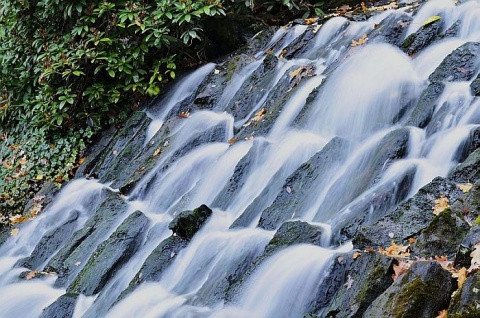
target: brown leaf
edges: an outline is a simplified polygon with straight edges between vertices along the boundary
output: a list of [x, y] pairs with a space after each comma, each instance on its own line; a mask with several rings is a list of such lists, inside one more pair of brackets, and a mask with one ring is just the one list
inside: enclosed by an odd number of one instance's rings
[[398, 245], [394, 242], [392, 240], [391, 246], [387, 247], [389, 248], [384, 249], [381, 247], [379, 247], [379, 252], [385, 255], [393, 257], [406, 258], [408, 258], [410, 255], [409, 249], [409, 245], [403, 246], [405, 245]]
[[464, 267], [463, 267], [451, 276], [454, 278], [457, 278], [458, 284], [458, 289], [461, 289], [463, 285], [466, 280], [467, 276], [467, 269]]
[[305, 23], [308, 25], [315, 23], [318, 21], [318, 17], [313, 17], [315, 18], [309, 18], [305, 19]]
[[400, 261], [398, 261], [398, 264], [393, 264], [394, 275], [393, 273], [392, 275], [392, 279], [395, 280], [401, 275], [406, 272], [410, 268], [411, 264], [406, 262]]
[[448, 312], [445, 308], [445, 310], [439, 311], [437, 317], [435, 318], [447, 318], [448, 316]]
[[190, 112], [188, 111], [184, 111], [186, 112], [179, 112], [178, 116], [181, 118], [189, 118], [190, 116]]
[[377, 252], [373, 249], [371, 248], [365, 248], [365, 252], [373, 253]]
[[7, 160], [3, 160], [3, 162], [2, 162], [4, 167], [8, 170], [14, 169], [13, 168], [13, 166], [9, 164]]
[[361, 256], [362, 254], [359, 252], [354, 252], [352, 256], [352, 257], [354, 260]]
[[416, 241], [416, 239], [412, 237], [413, 238], [409, 238], [408, 240], [409, 244], [414, 244]]
[[24, 216], [19, 214], [9, 218], [9, 219], [12, 225], [13, 224], [22, 223], [30, 219], [28, 219], [28, 218]]
[[231, 145], [238, 141], [238, 138], [234, 137], [230, 139], [229, 138], [228, 143]]
[[280, 54], [279, 53], [279, 58], [282, 58], [289, 52], [285, 49], [284, 48]]
[[364, 34], [360, 39], [356, 41], [357, 40], [352, 40], [351, 46], [353, 47], [358, 46], [365, 44], [368, 40], [367, 34]]
[[439, 198], [434, 201], [435, 202], [435, 206], [432, 208], [435, 215], [439, 215], [442, 212], [450, 207], [448, 198], [443, 195], [442, 194]]
[[26, 280], [30, 280], [34, 278], [39, 272], [38, 270], [35, 270], [31, 271], [28, 273], [27, 274], [25, 277]]

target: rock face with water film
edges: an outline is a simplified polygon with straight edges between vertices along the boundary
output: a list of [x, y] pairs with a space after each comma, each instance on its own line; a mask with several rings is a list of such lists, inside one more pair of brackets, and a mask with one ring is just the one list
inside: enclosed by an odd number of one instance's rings
[[[0, 246], [0, 317], [256, 317], [260, 318], [345, 317], [436, 317], [445, 309], [451, 317], [478, 317], [480, 278], [471, 258], [478, 253], [480, 241], [480, 103], [479, 96], [480, 4], [476, 1], [435, 0], [426, 2], [417, 7], [404, 0], [400, 9], [359, 11], [313, 22], [298, 20], [283, 27], [273, 27], [256, 34], [246, 46], [226, 57], [186, 74], [159, 96], [131, 115], [123, 128], [106, 130], [89, 150], [74, 179], [57, 194], [47, 191], [44, 211], [34, 218], [4, 231], [6, 240]], [[466, 279], [461, 288], [454, 277], [465, 271]], [[426, 23], [433, 15], [441, 18]]]

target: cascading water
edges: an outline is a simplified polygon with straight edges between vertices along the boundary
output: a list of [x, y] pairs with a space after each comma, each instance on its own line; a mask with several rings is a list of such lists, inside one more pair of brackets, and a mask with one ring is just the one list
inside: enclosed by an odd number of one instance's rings
[[[443, 33], [459, 20], [461, 25], [456, 35], [439, 39], [419, 53], [410, 57], [391, 42], [385, 43], [376, 28], [389, 18], [412, 15], [406, 8], [386, 11], [362, 22], [352, 22], [340, 17], [332, 18], [317, 30], [301, 25], [279, 29], [260, 51], [238, 56], [238, 64], [223, 77], [224, 65], [208, 64], [186, 77], [168, 94], [148, 111], [149, 123], [140, 153], [154, 146], [153, 165], [124, 197], [108, 186], [115, 180], [75, 180], [62, 190], [40, 216], [20, 226], [19, 232], [0, 246], [0, 317], [39, 317], [44, 309], [65, 293], [80, 293], [71, 306], [73, 317], [299, 317], [313, 310], [321, 313], [322, 302], [314, 298], [322, 289], [337, 256], [353, 249], [350, 243], [339, 244], [336, 234], [360, 215], [372, 223], [437, 176], [446, 176], [461, 159], [462, 148], [480, 122], [480, 102], [470, 91], [470, 84], [480, 71], [478, 58], [469, 79], [433, 81], [431, 75], [450, 53], [468, 42], [480, 40], [480, 2], [472, 1], [456, 5], [450, 0], [426, 2], [397, 42], [416, 32], [431, 15], [442, 15]], [[197, 208], [203, 203], [214, 209], [206, 225], [188, 239], [172, 236], [168, 225], [182, 211]], [[273, 247], [291, 219], [304, 221], [321, 234], [315, 244], [298, 244], [277, 250]], [[138, 227], [140, 232], [116, 259], [112, 247], [127, 230], [137, 209], [146, 217]], [[93, 276], [88, 267], [103, 256], [113, 269], [98, 278], [95, 289], [85, 285], [84, 277]], [[165, 264], [154, 278], [142, 277], [148, 272], [144, 267], [155, 253]], [[426, 93], [434, 85], [441, 85], [441, 91], [430, 100], [427, 119], [419, 118], [419, 105], [428, 104]], [[34, 279], [18, 279], [20, 273], [32, 270], [47, 271]], [[312, 38], [289, 56], [278, 58], [308, 35]], [[359, 40], [365, 33], [373, 36], [365, 45], [351, 46], [352, 40]], [[177, 113], [186, 109], [193, 114], [178, 120]], [[191, 105], [206, 99], [209, 105], [195, 108]], [[142, 173], [148, 162], [136, 171]]]

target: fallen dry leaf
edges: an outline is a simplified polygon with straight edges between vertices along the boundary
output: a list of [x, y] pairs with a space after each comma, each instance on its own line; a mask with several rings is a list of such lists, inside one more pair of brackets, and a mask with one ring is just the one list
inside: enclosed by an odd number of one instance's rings
[[422, 25], [422, 27], [428, 26], [429, 25], [441, 19], [441, 17], [437, 15], [438, 16], [433, 16], [428, 18]]
[[439, 311], [437, 317], [435, 318], [447, 318], [448, 316], [448, 312], [445, 308], [445, 310]]
[[403, 246], [405, 245], [397, 245], [396, 243], [392, 241], [391, 246], [387, 247], [389, 248], [384, 249], [381, 247], [379, 247], [379, 252], [383, 254], [391, 257], [408, 258], [410, 255], [409, 249], [409, 245]]
[[360, 39], [356, 41], [357, 40], [352, 40], [351, 46], [353, 47], [358, 46], [365, 44], [368, 40], [367, 34], [364, 34]]
[[31, 271], [28, 273], [27, 274], [25, 277], [26, 280], [30, 280], [34, 278], [39, 272], [38, 270], [35, 270]]
[[252, 123], [259, 122], [265, 115], [267, 111], [265, 108], [261, 108], [257, 113], [255, 113], [254, 117], [242, 126], [245, 127], [250, 126]]
[[352, 256], [352, 257], [354, 260], [361, 256], [362, 254], [359, 252], [354, 252]]
[[238, 138], [234, 137], [230, 139], [229, 138], [228, 143], [231, 145], [238, 141]]
[[438, 215], [443, 211], [446, 209], [450, 208], [449, 201], [444, 195], [441, 195], [439, 198], [434, 201], [435, 205], [432, 209], [433, 209], [433, 213], [436, 215]]
[[463, 267], [455, 273], [452, 273], [452, 277], [455, 278], [457, 278], [458, 284], [458, 289], [461, 289], [463, 285], [466, 280], [467, 276], [467, 269], [464, 267]]
[[409, 244], [414, 244], [416, 241], [416, 239], [412, 237], [413, 238], [409, 238], [408, 240]]
[[17, 228], [15, 228], [11, 230], [10, 233], [11, 236], [15, 236], [18, 235], [19, 231], [19, 229]]
[[466, 183], [462, 184], [458, 184], [456, 185], [463, 193], [467, 193], [472, 189], [473, 185], [470, 183]]
[[190, 116], [190, 112], [188, 111], [184, 111], [186, 112], [179, 112], [178, 116], [181, 118], [189, 118]]
[[398, 261], [398, 264], [393, 264], [394, 275], [393, 273], [392, 275], [392, 279], [395, 280], [409, 269], [411, 265], [410, 263], [401, 261]]
[[16, 215], [14, 216], [9, 218], [10, 222], [13, 224], [21, 223], [24, 222], [28, 220], [28, 218], [22, 215]]
[[309, 18], [305, 19], [305, 23], [308, 25], [315, 23], [318, 21], [318, 17], [313, 17], [315, 18]]
[[162, 147], [158, 147], [154, 152], [153, 155], [154, 157], [159, 155], [162, 151]]

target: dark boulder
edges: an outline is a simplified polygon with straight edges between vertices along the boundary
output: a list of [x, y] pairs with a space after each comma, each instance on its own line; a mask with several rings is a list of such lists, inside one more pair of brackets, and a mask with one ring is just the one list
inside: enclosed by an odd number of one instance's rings
[[469, 232], [463, 240], [459, 246], [455, 258], [455, 266], [458, 268], [464, 267], [469, 268], [471, 264], [471, 254], [474, 250], [476, 244], [480, 243], [480, 225], [476, 223], [472, 227]]
[[444, 59], [434, 72], [430, 75], [429, 80], [432, 82], [439, 82], [446, 81], [450, 82], [463, 81], [470, 81], [480, 68], [480, 43], [474, 42], [468, 42], [455, 50]]
[[80, 215], [79, 211], [74, 210], [69, 213], [68, 218], [59, 226], [46, 233], [41, 239], [32, 252], [30, 256], [22, 260], [21, 261], [22, 266], [32, 269], [39, 269], [48, 259], [55, 252], [67, 241], [69, 240], [77, 226], [77, 222]]
[[480, 273], [477, 272], [473, 274], [468, 276], [461, 289], [454, 294], [450, 303], [448, 310], [448, 317], [455, 318], [471, 318], [480, 317]]
[[185, 211], [180, 213], [173, 219], [169, 225], [169, 229], [173, 231], [174, 235], [177, 235], [181, 238], [187, 240], [191, 240], [195, 234], [208, 220], [212, 213], [211, 209], [205, 205], [200, 206], [192, 211]]
[[444, 178], [438, 177], [422, 188], [411, 198], [397, 206], [393, 211], [389, 212], [381, 219], [372, 225], [361, 227], [358, 232], [353, 241], [355, 247], [362, 249], [368, 247], [375, 248], [380, 247], [390, 246], [392, 240], [398, 243], [407, 243], [408, 238], [415, 237], [418, 235], [431, 224], [435, 217], [433, 212], [434, 200], [444, 194], [449, 200], [449, 202], [453, 202], [463, 193], [457, 188], [456, 184]]
[[393, 282], [392, 275], [392, 265], [396, 260], [378, 253], [373, 253], [365, 252], [355, 259], [346, 270], [347, 278], [351, 283], [343, 286], [338, 290], [328, 307], [322, 311], [325, 317], [345, 318], [350, 317], [361, 317], [364, 312], [378, 296], [382, 294]]
[[407, 54], [412, 55], [417, 53], [431, 44], [437, 37], [440, 33], [444, 25], [443, 18], [436, 21], [427, 25], [421, 27], [414, 33], [409, 35], [403, 42], [401, 46], [402, 48]]
[[472, 93], [475, 96], [480, 96], [480, 73], [477, 77], [470, 85]]
[[104, 202], [82, 227], [77, 231], [73, 235], [66, 243], [50, 260], [45, 268], [45, 271], [58, 273], [58, 278], [54, 286], [59, 287], [67, 285], [74, 279], [82, 267], [78, 265], [86, 263], [89, 257], [95, 250], [99, 241], [107, 238], [108, 233], [112, 233], [118, 221], [116, 221], [127, 209], [127, 202], [116, 193], [109, 192]]
[[450, 178], [457, 182], [477, 182], [480, 178], [480, 149], [478, 149], [469, 154], [469, 156], [450, 173]]
[[113, 275], [128, 261], [142, 243], [144, 235], [144, 231], [150, 222], [148, 218], [140, 211], [136, 211], [129, 216], [106, 241], [101, 244], [91, 256], [87, 263], [68, 289], [68, 292], [75, 292], [90, 296], [99, 292]]
[[401, 318], [406, 317], [427, 318], [436, 317], [439, 311], [448, 307], [450, 296], [455, 288], [450, 273], [442, 268], [436, 261], [419, 261], [414, 263], [408, 271], [397, 279], [389, 288], [373, 301], [362, 316], [366, 318], [389, 317]]
[[426, 127], [432, 118], [435, 108], [437, 99], [442, 93], [445, 87], [446, 86], [442, 83], [433, 82], [424, 91], [406, 123], [406, 125], [410, 126], [414, 126], [422, 128]]
[[405, 13], [395, 13], [397, 12], [391, 14], [383, 20], [368, 34], [368, 38], [371, 39], [370, 42], [385, 42], [396, 46], [400, 46], [403, 36], [409, 25], [412, 20], [412, 17]]
[[311, 199], [316, 195], [312, 190], [316, 184], [325, 178], [328, 171], [334, 171], [335, 167], [339, 167], [347, 155], [350, 144], [340, 137], [336, 137], [329, 142], [326, 146], [305, 163], [300, 166], [292, 175], [287, 178], [281, 190], [272, 204], [262, 212], [261, 217], [259, 222], [259, 226], [269, 230], [277, 228], [283, 222], [292, 217], [296, 217], [298, 212], [302, 212], [302, 203]]
[[69, 318], [73, 317], [74, 312], [78, 297], [78, 294], [72, 293], [68, 293], [61, 296], [54, 302], [43, 310], [42, 315], [41, 313], [40, 318]]
[[423, 229], [417, 237], [415, 242], [411, 246], [411, 251], [416, 255], [421, 255], [427, 257], [434, 257], [440, 255], [445, 255], [452, 257], [456, 252], [460, 243], [468, 232], [469, 228], [468, 224], [459, 217], [453, 213], [450, 209], [447, 209], [435, 216], [427, 228]]

